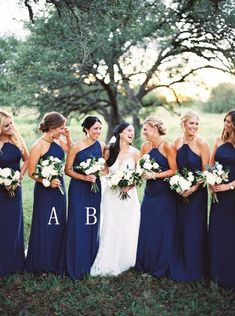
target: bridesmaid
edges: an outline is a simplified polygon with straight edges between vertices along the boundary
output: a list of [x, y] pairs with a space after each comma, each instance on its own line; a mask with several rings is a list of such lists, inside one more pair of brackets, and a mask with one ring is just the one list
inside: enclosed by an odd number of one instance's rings
[[[69, 188], [68, 218], [63, 249], [60, 262], [65, 274], [73, 279], [78, 279], [83, 277], [89, 272], [95, 258], [98, 248], [98, 233], [100, 217], [101, 188], [100, 179], [93, 175], [86, 175], [80, 174], [74, 170], [74, 166], [91, 157], [101, 158], [104, 146], [98, 139], [101, 134], [102, 123], [96, 116], [88, 116], [82, 124], [83, 130], [85, 136], [82, 140], [78, 140], [70, 149], [67, 157], [66, 168], [66, 174], [71, 177]], [[91, 183], [96, 181], [99, 188], [97, 193], [91, 192]]]
[[[63, 178], [51, 180], [50, 187], [44, 187], [40, 178], [35, 178], [33, 174], [40, 159], [46, 159], [50, 156], [56, 157], [61, 160], [64, 159], [64, 152], [67, 152], [72, 143], [70, 133], [67, 127], [65, 127], [66, 120], [64, 116], [57, 112], [51, 112], [46, 114], [39, 126], [39, 130], [44, 134], [35, 142], [30, 151], [28, 172], [30, 177], [35, 180], [33, 214], [32, 223], [27, 256], [26, 261], [26, 270], [29, 272], [50, 272], [59, 273], [59, 259], [64, 232], [66, 219], [66, 196], [62, 195], [58, 187], [60, 185], [64, 186]], [[66, 142], [60, 137], [65, 136]]]
[[169, 184], [164, 179], [175, 174], [177, 168], [175, 159], [176, 155], [175, 149], [173, 145], [160, 137], [166, 134], [166, 130], [162, 121], [156, 116], [150, 116], [144, 121], [143, 130], [143, 134], [147, 141], [142, 145], [141, 150], [142, 155], [148, 153], [160, 166], [162, 171], [153, 175], [151, 174], [146, 176], [147, 180], [144, 197], [141, 208], [141, 216], [136, 265], [136, 270], [158, 277], [164, 276], [168, 273], [175, 229], [175, 223], [176, 205], [174, 192], [169, 189]]
[[[18, 187], [15, 191], [15, 197], [9, 197], [8, 193], [4, 186], [0, 185], [0, 249], [0, 277], [6, 276], [13, 273], [22, 271], [24, 266], [24, 249], [23, 226], [23, 220], [22, 197], [21, 187]], [[7, 112], [0, 110], [0, 168], [11, 168], [16, 171], [16, 170], [20, 171], [21, 180], [27, 169], [28, 161], [28, 151], [24, 142], [15, 127], [11, 115]], [[22, 166], [20, 167], [21, 160], [23, 160]]]
[[209, 227], [209, 239], [210, 261], [210, 278], [225, 288], [227, 288], [235, 290], [235, 189], [235, 112], [235, 108], [226, 114], [224, 120], [224, 128], [221, 136], [217, 138], [213, 147], [210, 163], [212, 166], [217, 161], [222, 164], [224, 169], [228, 168], [230, 170], [229, 175], [229, 182], [225, 184], [216, 185], [211, 188], [217, 195], [219, 203], [213, 203], [211, 207]]
[[[177, 209], [176, 232], [173, 256], [171, 262], [170, 275], [172, 279], [179, 281], [192, 281], [204, 279], [206, 275], [207, 226], [207, 190], [198, 184], [194, 184], [180, 195], [177, 196]], [[192, 172], [204, 170], [209, 161], [210, 152], [208, 143], [201, 137], [197, 135], [199, 124], [199, 116], [195, 113], [190, 111], [181, 117], [181, 126], [183, 130], [183, 135], [175, 140], [175, 145], [177, 152], [177, 163], [179, 171], [185, 168]], [[185, 204], [183, 197], [189, 197], [189, 202]]]

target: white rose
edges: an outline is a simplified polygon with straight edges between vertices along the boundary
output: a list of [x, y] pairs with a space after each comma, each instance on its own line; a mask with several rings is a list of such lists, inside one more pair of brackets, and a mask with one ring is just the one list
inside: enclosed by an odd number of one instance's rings
[[169, 183], [171, 185], [177, 185], [179, 181], [180, 177], [177, 175], [175, 175], [171, 177]]
[[217, 175], [221, 176], [222, 174], [223, 176], [224, 171], [222, 170], [218, 170]]
[[216, 175], [212, 174], [213, 173], [208, 173], [206, 176], [206, 180], [209, 185], [214, 185], [216, 180]]
[[222, 183], [222, 179], [220, 177], [216, 177], [216, 184], [221, 184]]
[[60, 163], [61, 161], [59, 158], [55, 157], [54, 160], [55, 162]]
[[188, 181], [192, 183], [194, 180], [194, 176], [192, 174], [188, 176], [187, 179]]
[[55, 157], [51, 156], [49, 158], [50, 161], [55, 161]]
[[223, 166], [221, 164], [217, 164], [216, 168], [218, 169], [216, 170], [222, 170]]
[[117, 174], [114, 174], [111, 178], [111, 184], [115, 186], [118, 185], [119, 181], [123, 178], [119, 178], [121, 177]]
[[15, 171], [15, 173], [13, 177], [15, 180], [19, 180], [20, 178], [20, 173], [17, 169], [17, 171]]
[[150, 160], [150, 155], [148, 154], [144, 154], [141, 159], [143, 159], [147, 161]]
[[48, 166], [49, 165], [49, 161], [47, 160], [43, 160], [41, 163], [42, 166]]
[[153, 163], [153, 167], [156, 171], [156, 169], [159, 169], [159, 164], [155, 162]]
[[1, 176], [5, 178], [9, 177], [10, 175], [11, 177], [11, 169], [9, 168], [3, 168], [1, 171]]
[[43, 178], [42, 183], [44, 187], [49, 187], [50, 185], [50, 181], [48, 179], [44, 179]]
[[103, 158], [99, 158], [98, 161], [99, 164], [105, 164], [105, 160]]
[[140, 166], [141, 165], [137, 165], [136, 169], [136, 173], [140, 175], [142, 175], [144, 171]]
[[182, 191], [185, 191], [189, 189], [191, 185], [191, 183], [185, 179], [184, 178], [180, 178], [179, 183], [180, 188], [181, 186]]
[[0, 177], [0, 185], [3, 184], [4, 184], [4, 179]]
[[146, 161], [143, 165], [143, 168], [146, 170], [150, 171], [152, 168], [152, 167], [151, 163], [147, 162]]
[[80, 163], [80, 167], [84, 167], [85, 163], [86, 165], [85, 161], [84, 161]]
[[41, 173], [43, 178], [47, 178], [52, 174], [53, 170], [54, 169], [50, 166], [46, 166], [42, 168]]
[[7, 186], [11, 185], [12, 184], [12, 180], [10, 179], [4, 179], [4, 185]]

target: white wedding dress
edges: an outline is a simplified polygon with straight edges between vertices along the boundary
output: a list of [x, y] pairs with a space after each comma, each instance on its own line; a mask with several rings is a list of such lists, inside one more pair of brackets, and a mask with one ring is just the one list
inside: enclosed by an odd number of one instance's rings
[[[91, 269], [90, 273], [92, 276], [101, 275], [111, 275], [115, 276], [135, 265], [139, 229], [140, 217], [140, 205], [138, 200], [137, 191], [135, 187], [128, 191], [130, 197], [125, 200], [119, 200], [119, 192], [113, 192], [108, 185], [106, 185], [103, 194], [101, 204], [101, 216], [102, 220], [100, 234], [99, 249], [94, 263]], [[112, 174], [116, 172], [119, 168], [128, 165], [131, 169], [135, 167], [135, 162], [133, 158], [128, 158], [119, 166], [117, 160], [109, 169], [109, 173]]]

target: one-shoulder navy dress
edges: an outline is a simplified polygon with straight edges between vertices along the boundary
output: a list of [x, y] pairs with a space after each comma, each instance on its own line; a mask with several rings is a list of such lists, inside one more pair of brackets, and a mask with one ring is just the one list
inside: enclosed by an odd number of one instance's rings
[[[170, 190], [168, 183], [162, 179], [151, 180], [153, 179], [147, 181], [145, 192], [141, 208], [141, 216], [136, 263], [135, 267], [138, 271], [151, 274], [156, 277], [160, 277], [168, 274], [171, 254], [173, 249], [173, 241], [175, 230], [176, 202], [174, 192]], [[149, 153], [150, 157], [158, 163], [163, 171], [170, 169], [167, 160], [160, 152], [157, 148], [153, 148]]]
[[[29, 272], [48, 272], [59, 273], [59, 262], [66, 222], [66, 196], [62, 194], [58, 188], [44, 187], [42, 183], [36, 182], [35, 181], [34, 194], [33, 215], [28, 249], [26, 261], [26, 270]], [[60, 160], [64, 159], [64, 152], [61, 147], [57, 143], [52, 142], [47, 152], [42, 157], [42, 159], [46, 159], [50, 156], [59, 158]], [[63, 178], [60, 177], [64, 191], [65, 193]]]
[[[192, 281], [201, 280], [206, 277], [207, 266], [207, 204], [208, 202], [207, 189], [200, 186], [198, 190], [189, 196], [189, 200], [187, 203], [183, 201], [182, 197], [177, 194], [177, 202], [176, 231], [173, 255], [171, 260], [170, 277], [175, 280], [180, 281]], [[201, 157], [191, 150], [190, 146], [187, 144], [183, 144], [177, 152], [177, 163], [179, 171], [186, 168], [195, 174], [195, 171], [202, 171], [202, 164]]]
[[[226, 288], [235, 290], [235, 190], [227, 190], [229, 191], [218, 192], [217, 196], [219, 203], [213, 203], [211, 207], [209, 227], [209, 239], [210, 261], [210, 277], [220, 285]], [[231, 143], [225, 143], [218, 147], [216, 152], [215, 159], [218, 162], [223, 165], [224, 169], [229, 168], [229, 182], [230, 182], [235, 180], [235, 149]]]
[[[12, 273], [22, 271], [24, 266], [24, 250], [23, 227], [22, 191], [20, 186], [16, 189], [14, 197], [9, 197], [8, 193], [4, 186], [0, 184], [0, 277], [8, 275]], [[22, 156], [20, 149], [16, 146], [8, 142], [3, 144], [3, 146], [0, 151], [0, 168], [11, 168], [14, 170], [20, 170], [20, 163]]]
[[[69, 185], [68, 202], [68, 219], [66, 229], [65, 239], [61, 259], [61, 266], [64, 270], [64, 274], [73, 279], [78, 279], [84, 277], [90, 270], [96, 256], [99, 244], [98, 235], [100, 219], [101, 186], [99, 177], [96, 181], [99, 188], [99, 192], [95, 193], [91, 191], [91, 182], [81, 180], [72, 178]], [[102, 158], [102, 148], [98, 140], [94, 144], [78, 152], [74, 160], [74, 166], [91, 157]]]

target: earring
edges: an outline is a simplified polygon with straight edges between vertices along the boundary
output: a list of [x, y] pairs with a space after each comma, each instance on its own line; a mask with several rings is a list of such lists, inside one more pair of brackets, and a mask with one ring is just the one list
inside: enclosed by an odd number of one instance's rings
[[54, 136], [52, 132], [50, 135], [50, 136], [53, 140], [54, 137], [52, 136]]

